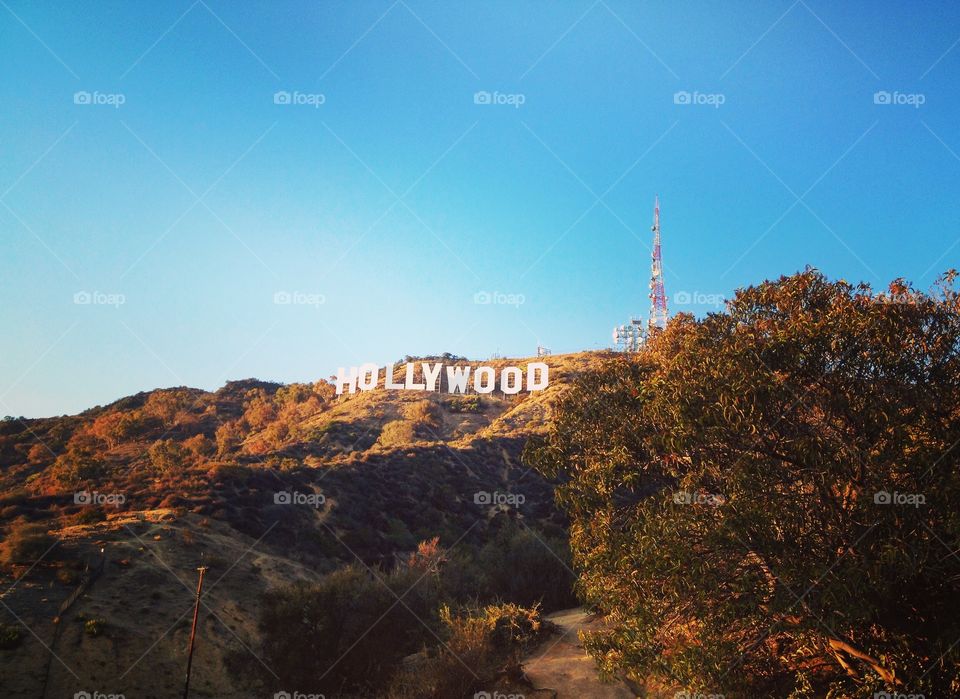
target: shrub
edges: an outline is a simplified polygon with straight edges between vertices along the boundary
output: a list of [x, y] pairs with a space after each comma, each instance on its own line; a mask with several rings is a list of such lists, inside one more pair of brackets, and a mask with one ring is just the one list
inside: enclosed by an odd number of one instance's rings
[[95, 637], [101, 635], [105, 630], [107, 623], [105, 619], [99, 618], [95, 618], [93, 619], [89, 619], [84, 622], [84, 632], [88, 635]]
[[40, 463], [48, 460], [52, 457], [50, 449], [45, 445], [41, 443], [36, 443], [31, 446], [28, 452], [28, 461], [33, 464]]
[[12, 649], [19, 645], [22, 638], [21, 628], [16, 625], [0, 624], [0, 650], [7, 650]]
[[8, 564], [33, 564], [51, 549], [57, 540], [47, 532], [46, 526], [28, 523], [20, 519], [13, 524], [6, 540], [3, 545], [3, 563]]
[[105, 446], [104, 442], [95, 436], [82, 433], [77, 433], [69, 440], [66, 451], [58, 457], [51, 468], [52, 477], [63, 487], [77, 487], [83, 484], [95, 482], [104, 476], [105, 470], [100, 456]]
[[476, 690], [494, 680], [505, 666], [517, 665], [527, 650], [540, 640], [543, 629], [541, 616], [538, 608], [525, 608], [510, 604], [467, 607], [455, 612], [445, 605], [439, 610], [444, 641], [435, 655], [426, 659], [415, 671], [400, 671], [394, 677], [387, 695], [393, 697], [415, 696], [424, 699], [472, 696]]
[[446, 401], [446, 407], [450, 412], [459, 413], [474, 413], [483, 412], [481, 395], [466, 395], [464, 396], [453, 396]]
[[217, 450], [216, 444], [211, 440], [202, 434], [197, 434], [183, 442], [183, 447], [187, 450], [192, 453], [196, 460], [203, 460], [213, 456]]
[[380, 434], [378, 441], [380, 445], [387, 447], [407, 445], [416, 441], [417, 437], [413, 424], [405, 420], [395, 420], [385, 424]]
[[511, 525], [503, 528], [494, 539], [483, 546], [478, 555], [478, 564], [482, 574], [483, 585], [482, 590], [486, 598], [504, 600], [526, 606], [539, 605], [549, 611], [571, 607], [577, 603], [573, 591], [576, 577], [571, 568], [571, 558], [567, 543], [560, 539], [546, 536], [524, 526]]
[[218, 427], [215, 434], [217, 447], [217, 453], [221, 457], [234, 451], [239, 448], [242, 443], [245, 433], [244, 427], [239, 420], [225, 422]]
[[[314, 585], [302, 583], [267, 593], [262, 603], [259, 624], [264, 662], [281, 678], [277, 689], [295, 687], [307, 692], [329, 693], [360, 690], [383, 684], [393, 666], [400, 658], [416, 649], [428, 633], [417, 617], [429, 620], [430, 616], [413, 597], [404, 596], [404, 601], [410, 608], [422, 612], [416, 616], [403, 604], [398, 604], [391, 588], [400, 596], [409, 589], [410, 577], [405, 575], [376, 580], [365, 570], [351, 566], [334, 571]], [[271, 674], [259, 678], [268, 685], [278, 683]]]
[[83, 525], [92, 524], [103, 521], [107, 519], [106, 515], [102, 507], [89, 507], [85, 507], [73, 517], [73, 523]]
[[182, 471], [187, 463], [187, 452], [181, 444], [171, 439], [162, 439], [155, 442], [148, 448], [148, 453], [152, 466], [161, 474], [168, 475]]

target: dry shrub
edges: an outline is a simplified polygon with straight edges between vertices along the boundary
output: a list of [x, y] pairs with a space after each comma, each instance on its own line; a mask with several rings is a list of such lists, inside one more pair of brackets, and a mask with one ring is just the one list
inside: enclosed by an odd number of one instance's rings
[[458, 696], [471, 696], [479, 689], [503, 675], [506, 669], [517, 664], [526, 651], [542, 638], [543, 624], [538, 606], [526, 608], [513, 604], [500, 604], [481, 607], [470, 607], [455, 613], [446, 604], [440, 608], [440, 617], [444, 630], [445, 642], [434, 656], [421, 659], [416, 666], [403, 670], [395, 676], [387, 695], [393, 699], [416, 697], [424, 699], [439, 699]]

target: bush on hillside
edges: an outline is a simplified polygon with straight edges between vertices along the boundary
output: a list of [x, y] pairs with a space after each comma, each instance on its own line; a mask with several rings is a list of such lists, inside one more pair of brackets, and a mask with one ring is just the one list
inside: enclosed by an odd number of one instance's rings
[[415, 668], [397, 671], [386, 694], [391, 699], [439, 699], [474, 696], [477, 690], [488, 685], [502, 674], [506, 668], [518, 667], [523, 654], [542, 638], [543, 622], [538, 608], [525, 608], [510, 603], [484, 606], [469, 606], [455, 612], [445, 605], [440, 612], [443, 642], [435, 654], [421, 660]]
[[576, 576], [573, 571], [569, 549], [566, 541], [547, 536], [523, 525], [511, 525], [502, 528], [495, 538], [483, 546], [476, 558], [483, 584], [479, 591], [485, 599], [504, 600], [524, 606], [540, 605], [546, 612], [575, 606], [577, 601], [573, 593]]
[[56, 539], [47, 532], [47, 528], [40, 524], [29, 523], [23, 520], [18, 520], [12, 524], [0, 549], [0, 561], [5, 565], [19, 564], [24, 565], [31, 565], [36, 562], [54, 546]]
[[[356, 566], [349, 566], [331, 573], [314, 585], [300, 583], [268, 593], [262, 603], [259, 625], [263, 641], [262, 651], [264, 662], [282, 679], [276, 680], [270, 673], [260, 678], [270, 687], [312, 693], [358, 692], [384, 684], [399, 659], [417, 649], [430, 634], [420, 619], [430, 622], [436, 600], [429, 592], [429, 581], [411, 572], [375, 579], [371, 572]], [[397, 603], [397, 596], [402, 597], [403, 603]]]

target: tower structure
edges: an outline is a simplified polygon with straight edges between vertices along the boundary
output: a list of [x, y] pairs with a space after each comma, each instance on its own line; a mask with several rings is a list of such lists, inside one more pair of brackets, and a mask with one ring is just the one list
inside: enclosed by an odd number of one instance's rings
[[645, 335], [642, 319], [632, 317], [629, 323], [614, 327], [613, 334], [614, 348], [619, 351], [628, 352], [636, 352], [640, 350], [645, 340]]
[[654, 216], [652, 228], [654, 240], [653, 241], [651, 270], [650, 293], [651, 307], [648, 325], [651, 330], [655, 328], [664, 329], [667, 323], [667, 305], [663, 279], [661, 248], [661, 236], [659, 216], [659, 200], [657, 195], [655, 199]]

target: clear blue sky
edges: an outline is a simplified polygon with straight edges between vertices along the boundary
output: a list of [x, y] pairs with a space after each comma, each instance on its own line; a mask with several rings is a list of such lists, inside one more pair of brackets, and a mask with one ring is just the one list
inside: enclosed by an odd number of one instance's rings
[[[660, 194], [669, 309], [704, 313], [735, 288], [813, 265], [833, 276], [880, 286], [901, 275], [925, 288], [960, 257], [960, 96], [960, 4], [953, 2], [654, 2], [586, 1], [457, 3], [421, 0], [322, 2], [58, 2], [2, 0], [0, 4], [0, 323], [0, 414], [35, 416], [72, 413], [137, 391], [182, 384], [212, 389], [236, 377], [306, 382], [334, 374], [337, 367], [445, 351], [476, 357], [531, 355], [539, 341], [557, 353], [610, 345], [611, 327], [648, 310], [649, 244], [653, 197]], [[506, 104], [474, 104], [477, 91], [497, 92]], [[301, 104], [274, 104], [277, 91], [300, 93]], [[507, 303], [477, 304], [473, 297], [484, 291]], [[688, 91], [699, 104], [675, 104], [680, 91]], [[892, 104], [875, 104], [877, 91], [893, 92]], [[76, 292], [97, 293], [88, 304], [73, 302]], [[77, 91], [105, 104], [76, 104]], [[275, 304], [278, 291], [304, 303]]]

